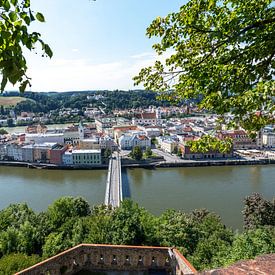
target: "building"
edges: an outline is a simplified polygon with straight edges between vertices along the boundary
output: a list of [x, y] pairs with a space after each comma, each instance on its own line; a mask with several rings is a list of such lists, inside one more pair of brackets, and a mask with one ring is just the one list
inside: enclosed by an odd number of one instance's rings
[[275, 132], [264, 132], [262, 135], [262, 139], [263, 145], [265, 148], [274, 148], [275, 146]]
[[83, 149], [79, 149], [75, 150], [68, 150], [63, 154], [62, 159], [64, 165], [101, 165], [102, 163], [101, 154], [101, 150]]
[[113, 134], [115, 141], [119, 141], [117, 140], [124, 134], [129, 132], [130, 131], [136, 131], [138, 130], [138, 126], [134, 125], [124, 125], [116, 126], [118, 125], [114, 126], [113, 127]]
[[107, 129], [109, 129], [116, 125], [117, 125], [117, 121], [116, 118], [112, 117], [107, 117], [109, 118], [99, 118], [95, 119], [95, 123], [97, 131], [97, 132], [102, 133], [107, 131]]
[[63, 144], [64, 143], [70, 145], [74, 145], [74, 146], [79, 144], [80, 137], [79, 132], [78, 126], [72, 126], [67, 128], [66, 128], [63, 134], [64, 140]]
[[53, 147], [59, 146], [55, 143], [43, 143], [41, 144], [34, 144], [33, 147], [33, 161], [36, 162], [46, 163], [50, 163], [51, 154], [50, 153]]
[[132, 124], [135, 125], [157, 125], [158, 123], [157, 113], [155, 112], [140, 112], [142, 113], [135, 114], [135, 115], [132, 119]]
[[28, 162], [33, 162], [34, 160], [34, 149], [33, 145], [29, 144], [30, 145], [26, 145], [22, 147], [22, 153], [23, 161]]
[[177, 146], [177, 142], [173, 141], [175, 140], [169, 139], [163, 139], [159, 144], [162, 150], [171, 154], [171, 153], [175, 152], [174, 151]]
[[78, 148], [81, 149], [98, 149], [96, 150], [100, 149], [100, 144], [99, 139], [98, 137], [94, 137], [94, 138], [83, 139], [79, 141], [79, 143]]
[[258, 146], [257, 139], [253, 139], [243, 130], [234, 130], [232, 131], [219, 131], [221, 132], [217, 133], [217, 137], [221, 139], [230, 138], [232, 139], [233, 143], [233, 148], [234, 150], [243, 149], [256, 149]]
[[37, 144], [50, 143], [56, 143], [63, 144], [64, 142], [64, 134], [62, 133], [42, 133], [30, 134], [26, 133], [25, 138], [25, 143], [33, 143]]
[[50, 163], [58, 165], [61, 165], [63, 163], [62, 158], [63, 155], [67, 149], [67, 145], [55, 144], [50, 150]]
[[100, 274], [105, 273], [126, 274], [129, 272], [136, 274], [155, 274], [164, 275], [169, 274], [182, 275], [187, 274], [191, 275], [196, 273], [195, 269], [179, 251], [175, 248], [163, 247], [137, 246], [115, 245], [81, 244], [63, 252], [57, 255], [20, 272], [16, 273], [17, 275], [40, 274]]
[[200, 152], [192, 152], [189, 145], [179, 144], [179, 148], [180, 148], [182, 154], [182, 158], [185, 159], [191, 160], [192, 159], [212, 159], [229, 158], [233, 157], [233, 150], [232, 150], [228, 153], [224, 153], [217, 151]]
[[23, 161], [23, 155], [22, 146], [19, 145], [15, 143], [10, 143], [12, 144], [7, 144], [5, 150], [5, 157], [11, 160], [18, 161]]
[[110, 149], [112, 152], [117, 150], [118, 149], [118, 145], [112, 138], [107, 135], [103, 135], [105, 136], [100, 137], [99, 141], [100, 145], [100, 149]]
[[73, 151], [69, 150], [65, 152], [64, 153], [62, 156], [62, 163], [65, 165], [73, 165], [73, 157], [72, 152]]
[[131, 150], [133, 147], [138, 146], [144, 149], [148, 147], [151, 147], [151, 139], [146, 136], [147, 135], [136, 133], [138, 134], [130, 134], [130, 133], [121, 136], [118, 141], [119, 143], [119, 147], [123, 150]]
[[31, 125], [26, 128], [25, 132], [29, 134], [36, 134], [38, 133], [42, 134], [41, 133], [45, 134], [47, 131], [47, 126], [46, 126], [42, 124], [37, 124], [39, 125]]

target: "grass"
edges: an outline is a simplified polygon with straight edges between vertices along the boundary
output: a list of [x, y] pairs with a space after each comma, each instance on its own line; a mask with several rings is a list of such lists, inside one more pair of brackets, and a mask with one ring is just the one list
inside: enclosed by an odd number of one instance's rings
[[17, 96], [13, 97], [4, 96], [0, 96], [0, 106], [8, 107], [15, 106], [19, 103], [23, 101], [25, 101], [28, 99], [21, 97]]

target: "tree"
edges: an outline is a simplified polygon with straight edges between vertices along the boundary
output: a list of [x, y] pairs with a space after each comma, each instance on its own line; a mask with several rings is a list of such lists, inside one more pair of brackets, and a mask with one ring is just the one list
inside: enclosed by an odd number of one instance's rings
[[0, 127], [0, 135], [4, 135], [9, 133], [4, 129], [1, 129]]
[[130, 152], [132, 158], [139, 161], [140, 160], [142, 159], [143, 154], [142, 150], [140, 146], [136, 146], [132, 148], [131, 154]]
[[37, 263], [41, 260], [39, 256], [37, 255], [28, 256], [24, 254], [18, 253], [17, 254], [13, 253], [2, 257], [0, 260], [0, 274], [14, 274]]
[[148, 159], [149, 158], [152, 156], [152, 151], [150, 147], [147, 147], [145, 151], [145, 155]]
[[247, 229], [257, 228], [261, 226], [269, 225], [271, 226], [275, 226], [275, 201], [271, 202], [261, 197], [258, 193], [255, 193], [250, 196], [247, 196], [244, 201], [245, 207], [244, 205], [244, 210], [242, 211], [244, 219], [244, 228]]
[[28, 84], [30, 86], [30, 78], [26, 75], [27, 67], [26, 60], [23, 54], [23, 49], [25, 48], [30, 50], [34, 50], [37, 44], [40, 44], [42, 51], [42, 56], [46, 55], [52, 58], [52, 52], [48, 44], [44, 43], [39, 32], [29, 32], [29, 28], [32, 22], [38, 20], [36, 21], [45, 22], [44, 16], [38, 12], [34, 14], [30, 6], [30, 0], [4, 0], [0, 2], [1, 17], [0, 24], [0, 68], [2, 75], [1, 88], [1, 92], [3, 92], [8, 81], [13, 84], [20, 83], [19, 90], [24, 92]]
[[49, 206], [48, 211], [49, 218], [54, 229], [58, 228], [68, 220], [73, 217], [84, 217], [89, 215], [90, 213], [90, 208], [88, 202], [83, 199], [84, 198], [78, 197], [75, 198], [71, 197], [62, 197], [58, 199], [53, 203], [53, 204]]
[[106, 148], [104, 151], [104, 158], [108, 159], [112, 154], [112, 152], [110, 148]]
[[110, 228], [111, 243], [116, 244], [141, 245], [144, 242], [145, 238], [144, 228], [141, 222], [141, 210], [136, 203], [130, 200], [124, 200], [119, 208], [116, 208], [112, 216], [112, 220]]
[[165, 62], [156, 61], [154, 65], [141, 70], [138, 76], [134, 77], [136, 84], [143, 83], [146, 89], [157, 91], [160, 98], [178, 102], [187, 99], [194, 99], [201, 98], [198, 106], [221, 115], [231, 112], [234, 116], [233, 125], [239, 125], [252, 132], [260, 129], [265, 125], [274, 121], [273, 113], [275, 109], [274, 101], [275, 91], [274, 71], [275, 67], [275, 8], [272, 0], [253, 1], [249, 0], [206, 0], [202, 1], [190, 0], [187, 4], [183, 5], [178, 12], [172, 13], [163, 18], [159, 17], [155, 19], [147, 29], [147, 36], [152, 37], [158, 37], [162, 40], [153, 46], [158, 56], [170, 50], [172, 52]]
[[237, 235], [235, 237], [232, 247], [225, 260], [224, 264], [231, 264], [239, 260], [244, 259], [252, 259], [258, 255], [273, 253], [275, 252], [274, 235], [275, 231], [273, 230], [275, 229], [259, 228], [258, 229], [245, 231], [243, 234]]
[[192, 152], [196, 152], [205, 153], [209, 151], [217, 151], [223, 153], [229, 153], [233, 148], [233, 142], [231, 138], [226, 138], [223, 140], [218, 139], [218, 138], [207, 135], [204, 135], [204, 136], [197, 140], [192, 141], [188, 141], [187, 144], [190, 148]]
[[15, 125], [14, 124], [14, 120], [12, 118], [8, 118], [7, 121], [8, 128], [9, 127], [14, 127]]

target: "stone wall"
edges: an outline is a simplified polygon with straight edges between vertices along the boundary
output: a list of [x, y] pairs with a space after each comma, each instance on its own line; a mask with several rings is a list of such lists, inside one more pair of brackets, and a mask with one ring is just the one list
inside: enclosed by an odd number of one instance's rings
[[19, 275], [41, 275], [39, 274], [52, 275], [66, 274], [70, 275], [82, 270], [97, 271], [106, 271], [110, 270], [115, 271], [138, 271], [159, 270], [163, 270], [169, 273], [180, 275], [183, 274], [192, 274], [196, 271], [191, 265], [177, 250], [163, 247], [130, 246], [82, 244], [63, 252], [47, 260], [37, 264], [27, 269], [17, 273]]

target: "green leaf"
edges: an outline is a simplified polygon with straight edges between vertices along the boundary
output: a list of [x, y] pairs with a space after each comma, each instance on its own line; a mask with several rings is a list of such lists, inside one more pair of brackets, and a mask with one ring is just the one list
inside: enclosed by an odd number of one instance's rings
[[45, 44], [44, 47], [45, 53], [51, 58], [53, 55], [53, 53], [51, 49], [48, 44]]
[[13, 11], [9, 13], [9, 17], [12, 22], [15, 22], [17, 19], [18, 18], [16, 13]]
[[38, 12], [36, 14], [36, 19], [41, 22], [45, 22], [45, 19], [42, 13]]

